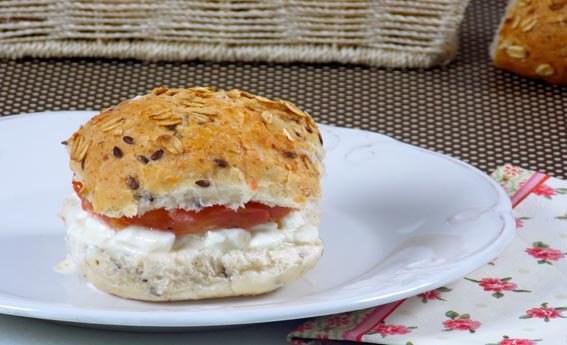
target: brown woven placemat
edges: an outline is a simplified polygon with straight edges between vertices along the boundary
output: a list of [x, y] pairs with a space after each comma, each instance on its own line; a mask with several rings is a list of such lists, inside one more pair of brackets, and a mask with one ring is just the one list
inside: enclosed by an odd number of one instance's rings
[[98, 109], [144, 92], [158, 85], [175, 86], [212, 85], [222, 88], [240, 88], [271, 97], [290, 99], [311, 113], [319, 122], [382, 132], [409, 143], [446, 153], [469, 162], [487, 172], [506, 162], [547, 173], [562, 178], [567, 178], [567, 90], [520, 78], [491, 68], [488, 57], [488, 48], [506, 1], [472, 0], [462, 28], [460, 53], [454, 63], [446, 67], [427, 70], [392, 70], [342, 65], [285, 65], [193, 62], [149, 63], [127, 60], [73, 59], [0, 61], [0, 115], [51, 110]]

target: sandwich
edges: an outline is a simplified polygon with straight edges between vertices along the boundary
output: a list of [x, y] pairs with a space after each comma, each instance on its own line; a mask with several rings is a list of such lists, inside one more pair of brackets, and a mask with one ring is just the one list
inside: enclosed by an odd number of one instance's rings
[[124, 298], [152, 301], [192, 300], [233, 296], [243, 296], [267, 293], [298, 279], [315, 266], [323, 251], [319, 230], [323, 142], [318, 128], [311, 116], [288, 101], [270, 99], [239, 90], [224, 91], [211, 88], [168, 89], [161, 86], [145, 96], [139, 96], [102, 111], [87, 122], [65, 142], [70, 156], [70, 167], [73, 172], [73, 195], [64, 202], [61, 215], [67, 230], [66, 240], [69, 258], [81, 274], [99, 290]]

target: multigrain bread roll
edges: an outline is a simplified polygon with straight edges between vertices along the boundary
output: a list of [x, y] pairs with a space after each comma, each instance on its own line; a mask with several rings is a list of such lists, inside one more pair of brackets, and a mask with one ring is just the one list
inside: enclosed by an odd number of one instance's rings
[[512, 0], [509, 4], [504, 18], [500, 26], [491, 50], [491, 55], [495, 66], [531, 78], [542, 79], [550, 83], [567, 85], [567, 0]]
[[147, 95], [128, 100], [103, 111], [80, 128], [66, 143], [70, 154], [75, 193], [63, 206], [62, 217], [67, 227], [69, 257], [88, 280], [101, 290], [126, 298], [159, 301], [250, 295], [268, 292], [299, 278], [316, 263], [322, 253], [322, 244], [318, 237], [320, 186], [323, 154], [322, 139], [316, 124], [310, 116], [287, 101], [275, 101], [238, 90], [227, 91], [196, 87], [189, 89], [157, 88]]

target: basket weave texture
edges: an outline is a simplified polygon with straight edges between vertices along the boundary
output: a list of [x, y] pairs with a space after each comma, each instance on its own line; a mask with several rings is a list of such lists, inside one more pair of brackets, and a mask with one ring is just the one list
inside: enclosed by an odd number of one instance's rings
[[469, 0], [361, 0], [339, 1], [299, 0], [241, 0], [211, 1], [185, 0], [90, 0], [0, 0], [0, 57], [17, 58], [26, 56], [43, 57], [64, 57], [68, 56], [126, 58], [153, 60], [189, 60], [193, 59], [225, 61], [322, 62], [352, 63], [391, 67], [428, 67], [447, 63], [456, 55], [458, 28]]

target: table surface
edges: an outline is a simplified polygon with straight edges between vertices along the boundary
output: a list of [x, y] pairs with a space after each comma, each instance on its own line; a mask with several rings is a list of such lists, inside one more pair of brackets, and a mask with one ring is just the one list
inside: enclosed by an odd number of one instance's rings
[[193, 344], [200, 345], [204, 344], [219, 345], [279, 345], [287, 344], [286, 337], [289, 332], [300, 325], [303, 321], [297, 320], [262, 324], [218, 330], [185, 332], [151, 333], [114, 331], [84, 328], [54, 322], [0, 315], [0, 345], [131, 345], [184, 345]]
[[[460, 51], [455, 61], [447, 66], [426, 70], [390, 70], [360, 66], [296, 64], [285, 65], [199, 62], [144, 62], [127, 60], [77, 59], [27, 59], [16, 61], [0, 60], [0, 115], [5, 115], [52, 110], [99, 109], [147, 91], [158, 85], [175, 86], [212, 85], [221, 88], [239, 88], [270, 97], [289, 99], [308, 111], [321, 123], [378, 131], [409, 143], [448, 154], [466, 161], [487, 172], [506, 162], [544, 172], [560, 178], [567, 178], [567, 89], [521, 78], [490, 66], [488, 48], [507, 1], [472, 0], [462, 26]], [[235, 329], [184, 334], [152, 335], [89, 330], [42, 321], [0, 316], [0, 344], [60, 344], [95, 344], [118, 342], [125, 344], [147, 344], [167, 341], [172, 344], [194, 342], [200, 343], [241, 342], [245, 338], [248, 344], [285, 343], [285, 335], [297, 325], [297, 321], [274, 323]]]

